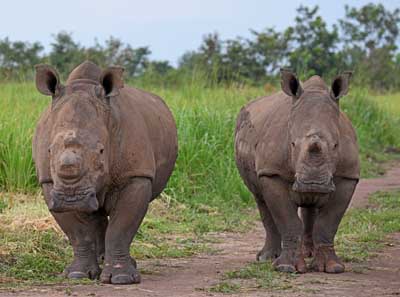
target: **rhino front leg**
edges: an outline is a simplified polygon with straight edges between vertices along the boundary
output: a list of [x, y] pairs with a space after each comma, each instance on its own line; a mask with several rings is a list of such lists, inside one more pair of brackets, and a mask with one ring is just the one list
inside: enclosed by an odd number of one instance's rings
[[301, 216], [303, 223], [304, 232], [303, 237], [303, 255], [306, 257], [312, 257], [314, 253], [313, 231], [315, 221], [317, 213], [317, 209], [314, 207], [308, 207], [306, 208], [302, 207], [301, 210]]
[[312, 265], [313, 269], [317, 271], [331, 273], [339, 273], [344, 272], [345, 267], [336, 254], [334, 247], [334, 238], [342, 218], [350, 202], [358, 181], [341, 178], [335, 179], [336, 191], [332, 195], [326, 204], [321, 207], [318, 213], [314, 227], [313, 234], [315, 253]]
[[106, 251], [104, 268], [100, 278], [103, 283], [124, 284], [140, 283], [140, 275], [136, 268], [136, 262], [130, 257], [129, 249], [132, 241], [147, 211], [149, 203], [151, 199], [152, 191], [151, 179], [138, 177], [132, 179], [130, 183], [117, 195], [115, 204], [110, 213], [110, 218], [106, 234]]
[[[101, 271], [97, 260], [97, 256], [104, 248], [104, 240], [102, 243], [99, 237], [105, 232], [100, 228], [104, 228], [104, 224], [106, 224], [107, 218], [98, 212], [91, 214], [72, 212], [64, 212], [60, 213], [52, 212], [52, 214], [59, 225], [68, 238], [73, 248], [74, 258], [73, 262], [65, 269], [63, 274], [67, 277], [73, 279], [86, 278], [95, 279], [99, 276]], [[42, 186], [43, 192], [46, 202], [50, 200], [50, 192], [52, 188], [52, 184], [44, 184]]]
[[261, 251], [258, 252], [257, 256], [257, 260], [260, 261], [274, 260], [280, 256], [281, 250], [281, 237], [269, 210], [262, 196], [256, 196], [256, 200], [260, 214], [266, 233], [266, 239], [265, 244]]
[[297, 205], [289, 199], [289, 185], [278, 176], [274, 176], [272, 177], [261, 177], [260, 182], [264, 199], [279, 232], [282, 240], [282, 251], [280, 255], [273, 263], [277, 270], [285, 272], [296, 272], [304, 273], [306, 270], [306, 266], [302, 252], [302, 247], [301, 247], [303, 228], [302, 223], [297, 213]]

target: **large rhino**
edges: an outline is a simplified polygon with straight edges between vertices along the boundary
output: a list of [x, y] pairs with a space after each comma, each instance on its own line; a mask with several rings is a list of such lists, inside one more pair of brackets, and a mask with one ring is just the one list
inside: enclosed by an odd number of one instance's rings
[[[123, 67], [111, 67], [103, 71], [96, 65], [87, 61], [80, 65], [71, 72], [64, 87], [60, 82], [59, 76], [55, 69], [47, 65], [36, 65], [36, 86], [41, 93], [52, 97], [52, 103], [42, 115], [37, 126], [33, 142], [33, 154], [38, 178], [48, 207], [57, 222], [68, 237], [73, 248], [74, 261], [63, 271], [68, 278], [100, 278], [103, 283], [121, 284], [138, 283], [140, 279], [135, 260], [130, 257], [129, 251], [130, 245], [146, 213], [150, 201], [160, 194], [169, 179], [177, 157], [177, 131], [173, 117], [163, 100], [152, 94], [133, 88], [123, 86]], [[99, 263], [104, 256], [104, 269], [100, 272]]]
[[[319, 76], [313, 76], [302, 85], [292, 72], [282, 69], [281, 74], [281, 85], [283, 91], [251, 102], [242, 109], [238, 117], [235, 138], [235, 147], [236, 161], [240, 174], [246, 185], [253, 194], [257, 203], [266, 232], [266, 243], [257, 256], [259, 261], [271, 259], [277, 270], [291, 272], [306, 272], [305, 256], [314, 256], [312, 268], [317, 271], [332, 273], [344, 272], [344, 266], [335, 253], [334, 238], [341, 220], [348, 206], [360, 176], [358, 148], [355, 132], [349, 120], [339, 108], [339, 98], [347, 94], [351, 72], [346, 72], [335, 78], [330, 89]], [[299, 206], [302, 220], [298, 216]]]

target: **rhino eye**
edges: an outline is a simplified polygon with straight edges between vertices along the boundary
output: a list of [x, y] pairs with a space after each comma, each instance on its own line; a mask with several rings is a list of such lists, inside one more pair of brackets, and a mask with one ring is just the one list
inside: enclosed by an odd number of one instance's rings
[[295, 147], [295, 142], [291, 142], [292, 147]]
[[103, 154], [104, 153], [104, 149], [100, 149], [100, 154]]
[[335, 143], [333, 148], [336, 149], [338, 147], [338, 143]]

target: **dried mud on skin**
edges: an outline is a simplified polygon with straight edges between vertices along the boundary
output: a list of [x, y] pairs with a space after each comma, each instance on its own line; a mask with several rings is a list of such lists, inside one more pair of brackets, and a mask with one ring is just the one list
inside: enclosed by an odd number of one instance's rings
[[[262, 247], [264, 239], [264, 232], [260, 222], [254, 229], [247, 233], [226, 233], [213, 235], [221, 242], [212, 246], [220, 252], [214, 255], [203, 255], [188, 258], [140, 261], [139, 265], [142, 271], [142, 283], [138, 285], [119, 286], [95, 284], [91, 285], [78, 285], [74, 286], [58, 285], [33, 287], [23, 290], [0, 290], [0, 297], [29, 296], [35, 297], [64, 296], [110, 296], [117, 297], [134, 296], [138, 297], [151, 296], [197, 297], [204, 296], [230, 296], [226, 294], [212, 293], [204, 289], [216, 284], [220, 281], [221, 276], [224, 272], [240, 268], [249, 263], [254, 261], [257, 251]], [[280, 296], [284, 297], [305, 296], [400, 296], [400, 233], [395, 233], [386, 238], [386, 246], [374, 259], [367, 263], [353, 264], [352, 271], [336, 275], [321, 273], [308, 273], [295, 278], [292, 282], [293, 288], [287, 290], [261, 291], [250, 291], [233, 295], [250, 297], [263, 296]], [[368, 197], [375, 192], [400, 189], [400, 165], [398, 161], [383, 177], [365, 180], [361, 180], [354, 195], [351, 207], [366, 207], [368, 203]]]

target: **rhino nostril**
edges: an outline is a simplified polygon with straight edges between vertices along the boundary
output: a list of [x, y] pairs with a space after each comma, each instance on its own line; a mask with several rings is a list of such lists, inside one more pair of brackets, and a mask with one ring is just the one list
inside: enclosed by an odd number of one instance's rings
[[312, 143], [311, 143], [308, 149], [309, 152], [312, 153], [317, 153], [321, 152], [321, 146], [319, 142], [314, 142]]
[[78, 168], [80, 167], [74, 164], [62, 164], [60, 167], [61, 170], [64, 171], [68, 171], [80, 169]]

